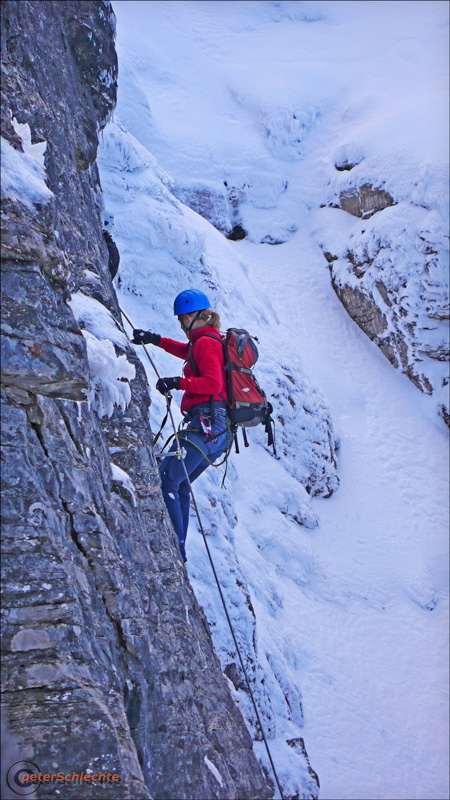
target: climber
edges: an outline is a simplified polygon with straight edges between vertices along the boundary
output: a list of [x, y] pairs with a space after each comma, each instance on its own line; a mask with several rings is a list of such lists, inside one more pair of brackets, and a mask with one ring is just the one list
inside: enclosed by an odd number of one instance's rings
[[[185, 344], [142, 329], [134, 329], [132, 343], [137, 344], [152, 344], [160, 347], [171, 354], [186, 361], [183, 377], [160, 378], [155, 386], [161, 394], [166, 395], [173, 389], [184, 390], [181, 405], [185, 427], [178, 436], [186, 450], [184, 462], [191, 483], [200, 476], [209, 465], [217, 460], [227, 447], [229, 439], [227, 424], [226, 402], [227, 394], [223, 351], [221, 340], [219, 314], [211, 309], [209, 301], [205, 294], [199, 290], [187, 289], [176, 296], [174, 303], [174, 311], [189, 342]], [[173, 456], [167, 456], [160, 465], [160, 472], [163, 497], [179, 541], [182, 558], [187, 561], [185, 546], [189, 520], [190, 494], [189, 484], [181, 460]], [[178, 444], [174, 441], [170, 451], [175, 451]]]
[[120, 257], [118, 249], [112, 237], [110, 232], [114, 225], [114, 216], [109, 212], [105, 211], [103, 217], [103, 236], [107, 246], [109, 259], [107, 260], [112, 280], [116, 276], [120, 262]]

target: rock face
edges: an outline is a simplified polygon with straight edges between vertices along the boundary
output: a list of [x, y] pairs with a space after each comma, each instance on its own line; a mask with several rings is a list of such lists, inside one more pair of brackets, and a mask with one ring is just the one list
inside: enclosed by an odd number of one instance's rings
[[232, 228], [230, 220], [227, 199], [225, 192], [219, 193], [214, 186], [202, 185], [197, 185], [189, 187], [185, 187], [173, 186], [172, 192], [179, 200], [206, 219], [220, 231], [226, 235], [230, 233]]
[[439, 413], [449, 425], [448, 390], [449, 329], [448, 248], [447, 223], [438, 210], [404, 201], [395, 201], [387, 190], [365, 183], [340, 190], [338, 203], [332, 203], [332, 208], [339, 208], [358, 219], [353, 228], [343, 224], [343, 241], [332, 241], [329, 236], [324, 237], [322, 248], [329, 265], [333, 287], [351, 317], [379, 348], [394, 366], [402, 371], [422, 392], [435, 397]]
[[391, 195], [382, 188], [378, 188], [366, 183], [360, 186], [341, 192], [340, 199], [340, 207], [344, 210], [356, 217], [368, 218], [379, 211], [395, 204]]
[[[253, 183], [225, 180], [223, 185], [205, 182], [201, 182], [188, 186], [180, 186], [170, 181], [170, 191], [174, 196], [209, 222], [229, 239], [235, 241], [247, 238], [253, 242], [275, 245], [288, 241], [298, 228], [295, 224], [274, 219], [270, 211], [276, 207], [279, 198], [286, 190], [289, 182], [278, 176], [266, 177], [265, 180]], [[268, 212], [264, 221], [257, 224], [251, 211], [256, 208], [260, 210], [264, 209]]]
[[[3, 270], [2, 446], [3, 450], [3, 672], [2, 701], [9, 729], [24, 759], [32, 760], [43, 773], [119, 773], [121, 782], [109, 785], [108, 798], [265, 798], [273, 794], [252, 750], [252, 742], [214, 652], [206, 619], [192, 592], [161, 497], [148, 419], [149, 395], [144, 371], [123, 333], [118, 304], [108, 271], [108, 256], [101, 229], [102, 198], [96, 163], [97, 137], [115, 105], [117, 69], [114, 41], [115, 19], [109, 2], [5, 1], [2, 5], [2, 141], [9, 164], [19, 164], [20, 170], [7, 168], [2, 216]], [[67, 301], [85, 294], [104, 308], [116, 330], [115, 356], [129, 364], [129, 403], [115, 405], [112, 415], [101, 418], [89, 401], [93, 373], [83, 332]], [[105, 797], [105, 787], [91, 782], [80, 785], [65, 782], [64, 797]]]

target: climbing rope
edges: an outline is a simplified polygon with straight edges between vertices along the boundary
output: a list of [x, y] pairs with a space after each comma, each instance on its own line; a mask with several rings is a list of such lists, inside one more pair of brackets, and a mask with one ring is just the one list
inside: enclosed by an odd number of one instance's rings
[[[181, 459], [192, 499], [198, 522], [214, 577], [216, 583], [235, 647], [255, 713], [257, 721], [281, 799], [284, 800], [283, 794], [261, 720], [260, 716], [241, 653], [227, 607], [209, 547], [190, 479], [184, 461], [185, 450], [180, 447], [180, 437], [175, 424], [170, 406], [172, 398], [171, 394], [167, 393], [167, 412], [171, 421], [177, 446], [176, 456]], [[154, 363], [147, 350], [145, 345], [143, 345], [147, 357], [158, 379], [161, 377]], [[135, 327], [124, 311], [120, 309], [123, 316], [134, 331]]]

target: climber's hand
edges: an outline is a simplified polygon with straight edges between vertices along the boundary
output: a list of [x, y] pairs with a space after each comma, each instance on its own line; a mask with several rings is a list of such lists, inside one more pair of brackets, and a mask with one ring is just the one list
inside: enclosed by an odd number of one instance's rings
[[148, 344], [159, 345], [161, 338], [159, 334], [154, 333], [140, 329], [134, 329], [132, 343], [137, 345], [144, 344]]
[[169, 377], [167, 378], [160, 378], [156, 384], [156, 388], [161, 394], [165, 395], [173, 389], [180, 389], [180, 377]]

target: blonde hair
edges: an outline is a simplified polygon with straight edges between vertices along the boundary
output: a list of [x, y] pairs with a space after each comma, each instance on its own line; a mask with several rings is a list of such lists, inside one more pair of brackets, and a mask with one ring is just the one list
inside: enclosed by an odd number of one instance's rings
[[[220, 331], [221, 325], [220, 316], [217, 312], [213, 310], [209, 308], [200, 311], [197, 318], [203, 321], [208, 325]], [[188, 314], [181, 314], [178, 318], [183, 325], [187, 328], [190, 325], [187, 321]]]

